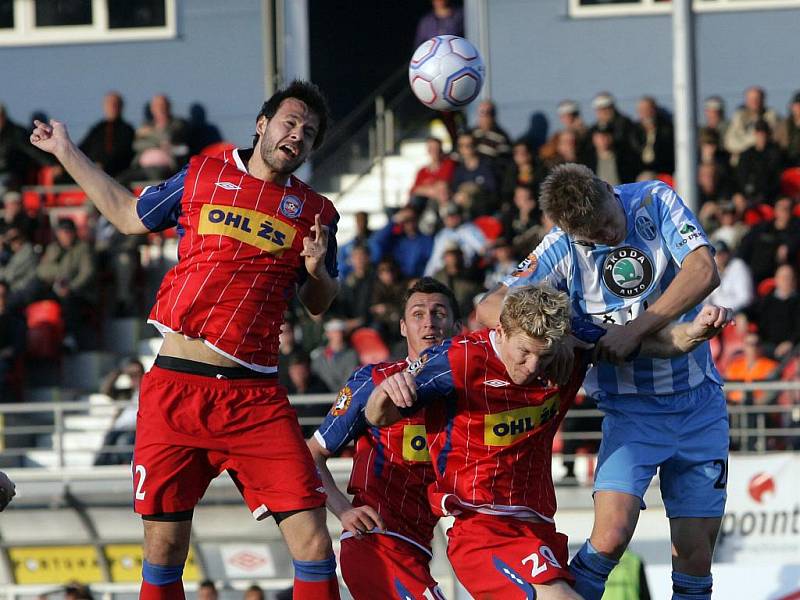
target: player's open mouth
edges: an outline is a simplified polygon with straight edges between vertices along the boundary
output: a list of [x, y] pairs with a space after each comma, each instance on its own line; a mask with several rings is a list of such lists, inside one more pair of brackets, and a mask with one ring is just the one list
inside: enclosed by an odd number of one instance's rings
[[426, 335], [422, 337], [423, 340], [428, 341], [438, 341], [439, 337], [435, 335]]
[[299, 150], [294, 146], [287, 144], [282, 145], [278, 148], [292, 158], [296, 158], [299, 154]]

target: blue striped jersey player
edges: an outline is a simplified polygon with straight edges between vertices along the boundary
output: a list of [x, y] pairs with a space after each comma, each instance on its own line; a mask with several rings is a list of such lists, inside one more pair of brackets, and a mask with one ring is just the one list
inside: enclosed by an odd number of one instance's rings
[[674, 546], [673, 567], [673, 598], [711, 598], [710, 562], [726, 499], [726, 471], [728, 448], [728, 423], [720, 376], [713, 363], [707, 342], [688, 353], [674, 358], [634, 358], [643, 339], [673, 321], [690, 322], [698, 313], [700, 303], [720, 281], [706, 235], [695, 216], [669, 186], [657, 180], [612, 187], [584, 166], [569, 163], [555, 168], [542, 185], [540, 200], [544, 211], [557, 226], [479, 307], [479, 317], [486, 325], [495, 323], [503, 296], [511, 288], [544, 280], [569, 294], [573, 313], [609, 329], [597, 345], [598, 363], [588, 372], [584, 386], [604, 413], [603, 434], [594, 485], [595, 521], [592, 534], [571, 564], [578, 592], [588, 599], [601, 598], [607, 576], [627, 547], [644, 504], [643, 496], [657, 470]]

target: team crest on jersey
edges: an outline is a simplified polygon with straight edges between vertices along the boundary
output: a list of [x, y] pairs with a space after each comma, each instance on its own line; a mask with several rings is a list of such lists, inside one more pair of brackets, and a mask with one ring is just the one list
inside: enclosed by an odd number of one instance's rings
[[303, 204], [297, 196], [291, 195], [285, 195], [281, 201], [279, 209], [282, 214], [289, 218], [297, 218], [301, 213]]
[[532, 252], [523, 260], [511, 274], [514, 277], [520, 277], [527, 276], [535, 272], [538, 266], [538, 257]]
[[416, 375], [421, 371], [428, 360], [428, 354], [423, 354], [415, 360], [410, 362], [407, 368], [407, 372], [408, 372], [412, 375]]
[[657, 229], [653, 221], [647, 215], [641, 215], [635, 219], [635, 223], [636, 229], [641, 237], [648, 241], [653, 241], [656, 237], [657, 233]]
[[608, 254], [603, 264], [603, 272], [602, 277], [604, 285], [615, 295], [622, 298], [630, 298], [638, 296], [646, 292], [654, 281], [654, 269], [652, 261], [643, 251], [630, 246], [626, 246], [614, 250]]
[[352, 400], [352, 391], [349, 386], [346, 386], [341, 389], [331, 410], [331, 414], [334, 416], [339, 416], [345, 413], [350, 407]]

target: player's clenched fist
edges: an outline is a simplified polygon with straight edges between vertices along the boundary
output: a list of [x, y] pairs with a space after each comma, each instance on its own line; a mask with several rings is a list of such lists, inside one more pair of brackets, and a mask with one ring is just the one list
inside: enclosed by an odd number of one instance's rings
[[56, 120], [51, 120], [49, 124], [34, 119], [34, 129], [30, 137], [31, 143], [38, 148], [59, 157], [72, 143], [65, 124]]
[[383, 530], [385, 527], [384, 522], [376, 510], [369, 506], [363, 505], [364, 506], [355, 507], [342, 513], [340, 519], [343, 529], [357, 536], [375, 530]]
[[407, 371], [402, 371], [391, 376], [384, 380], [380, 385], [382, 390], [397, 407], [411, 407], [415, 403], [417, 395], [416, 386], [413, 375]]
[[689, 327], [688, 332], [689, 338], [705, 340], [709, 339], [720, 333], [723, 328], [733, 321], [733, 311], [729, 308], [706, 304], [697, 315]]

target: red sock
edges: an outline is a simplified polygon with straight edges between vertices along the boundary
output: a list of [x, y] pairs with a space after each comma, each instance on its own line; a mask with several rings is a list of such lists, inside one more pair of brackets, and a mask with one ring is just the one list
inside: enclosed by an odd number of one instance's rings
[[338, 581], [334, 574], [332, 578], [320, 581], [304, 581], [294, 577], [293, 597], [293, 600], [340, 600]]
[[185, 596], [182, 579], [163, 586], [158, 586], [142, 580], [139, 597], [140, 600], [185, 600]]

